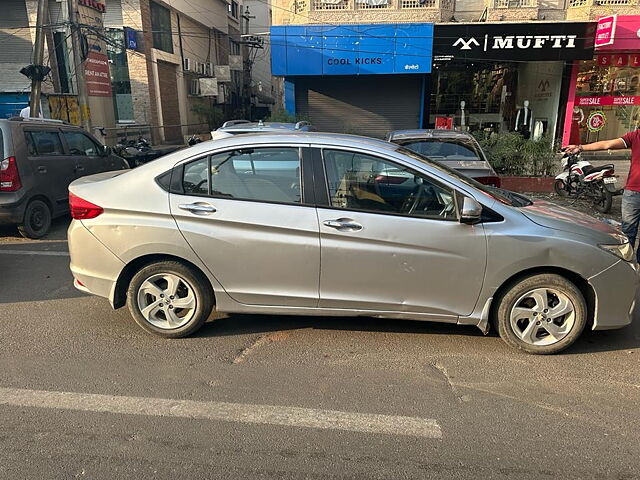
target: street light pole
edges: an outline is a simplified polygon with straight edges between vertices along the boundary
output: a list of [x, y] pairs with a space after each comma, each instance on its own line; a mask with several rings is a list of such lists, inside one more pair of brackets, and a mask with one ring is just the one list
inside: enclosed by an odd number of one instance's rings
[[[44, 27], [48, 13], [48, 0], [39, 0], [37, 12], [35, 42], [33, 60], [32, 64], [38, 66], [42, 65], [44, 58], [44, 51], [45, 31]], [[33, 75], [31, 86], [30, 107], [30, 117], [39, 117], [40, 113], [40, 103], [42, 79], [40, 75]]]
[[91, 121], [88, 100], [88, 96], [85, 78], [84, 61], [82, 49], [81, 34], [77, 19], [77, 0], [68, 0], [69, 19], [71, 30], [72, 46], [75, 71], [81, 122], [82, 126], [87, 132], [91, 132]]

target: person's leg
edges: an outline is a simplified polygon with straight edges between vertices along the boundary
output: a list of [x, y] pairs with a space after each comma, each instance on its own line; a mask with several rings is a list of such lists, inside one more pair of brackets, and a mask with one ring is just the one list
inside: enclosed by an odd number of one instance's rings
[[[625, 190], [623, 194], [622, 203], [622, 231], [628, 238], [632, 246], [635, 248], [636, 241], [640, 219], [640, 192]], [[640, 264], [640, 248], [636, 252], [638, 261]]]

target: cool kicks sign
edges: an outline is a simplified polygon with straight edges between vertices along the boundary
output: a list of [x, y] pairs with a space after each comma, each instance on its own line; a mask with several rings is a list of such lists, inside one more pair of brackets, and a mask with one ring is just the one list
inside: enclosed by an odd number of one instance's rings
[[433, 24], [412, 24], [368, 24], [292, 26], [271, 26], [272, 74], [280, 76], [392, 74], [431, 73], [432, 57]]
[[566, 22], [545, 24], [503, 24], [436, 25], [434, 33], [434, 48], [433, 53], [436, 60], [448, 60], [458, 58], [497, 60], [543, 61], [592, 59], [593, 53], [593, 42], [596, 23], [590, 22]]

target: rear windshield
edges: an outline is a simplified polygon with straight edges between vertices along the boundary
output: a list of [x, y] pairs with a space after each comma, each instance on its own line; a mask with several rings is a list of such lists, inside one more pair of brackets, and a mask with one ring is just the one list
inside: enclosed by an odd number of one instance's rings
[[399, 142], [402, 146], [422, 155], [439, 161], [443, 160], [462, 161], [473, 161], [484, 160], [478, 150], [475, 144], [471, 141], [448, 139], [422, 139], [418, 140], [408, 140]]

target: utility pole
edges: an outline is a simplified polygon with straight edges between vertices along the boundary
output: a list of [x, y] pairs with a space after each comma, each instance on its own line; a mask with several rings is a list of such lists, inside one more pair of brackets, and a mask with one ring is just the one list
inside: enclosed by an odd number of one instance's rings
[[[45, 31], [44, 26], [47, 22], [48, 10], [48, 0], [39, 0], [37, 12], [35, 45], [34, 48], [33, 65], [41, 67], [44, 59], [44, 51]], [[40, 113], [40, 104], [41, 94], [42, 76], [37, 74], [32, 76], [30, 103], [30, 117], [39, 117]]]
[[85, 79], [84, 61], [82, 47], [81, 34], [77, 19], [77, 0], [68, 0], [69, 19], [71, 30], [72, 46], [75, 69], [77, 90], [81, 121], [82, 126], [87, 132], [91, 132], [91, 123], [87, 90]]

